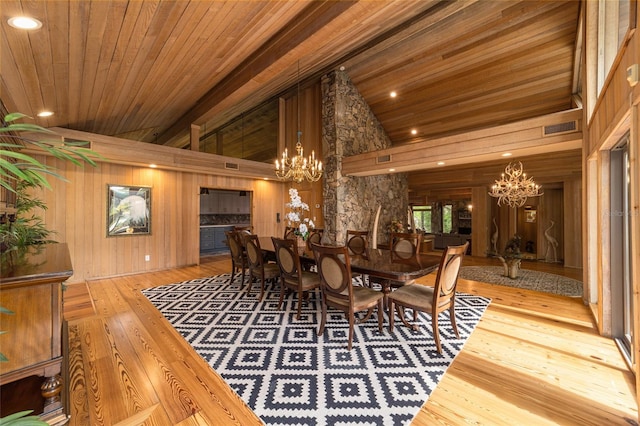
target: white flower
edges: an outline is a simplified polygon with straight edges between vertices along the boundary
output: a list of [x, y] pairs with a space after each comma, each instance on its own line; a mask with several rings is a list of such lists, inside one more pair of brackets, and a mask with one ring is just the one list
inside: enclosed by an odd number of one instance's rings
[[302, 202], [301, 198], [298, 193], [298, 192], [295, 188], [291, 188], [289, 191], [290, 198], [290, 202], [285, 205], [288, 207], [294, 209], [299, 209], [309, 211], [309, 207], [307, 203]]
[[303, 202], [296, 189], [294, 188], [289, 189], [290, 202], [286, 203], [286, 206], [292, 210], [286, 214], [285, 218], [289, 222], [289, 226], [297, 227], [295, 234], [301, 237], [305, 240], [309, 235], [309, 230], [314, 228], [316, 226], [310, 218], [303, 218], [303, 211], [309, 211], [309, 205]]
[[290, 222], [300, 222], [300, 218], [298, 213], [294, 212], [288, 212], [286, 216], [286, 219]]

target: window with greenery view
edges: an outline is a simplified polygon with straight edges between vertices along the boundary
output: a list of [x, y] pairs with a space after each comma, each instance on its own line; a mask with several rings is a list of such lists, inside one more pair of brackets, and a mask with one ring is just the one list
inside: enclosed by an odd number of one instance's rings
[[431, 206], [413, 206], [413, 214], [415, 226], [416, 228], [425, 232], [426, 233], [432, 233], [431, 220]]

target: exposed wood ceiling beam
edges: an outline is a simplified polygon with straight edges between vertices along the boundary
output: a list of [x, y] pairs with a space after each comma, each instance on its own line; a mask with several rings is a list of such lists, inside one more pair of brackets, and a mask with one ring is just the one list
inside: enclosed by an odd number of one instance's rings
[[310, 37], [357, 2], [347, 2], [322, 1], [322, 2], [311, 2], [298, 17], [287, 24], [283, 29], [270, 39], [252, 56], [247, 59], [217, 85], [206, 93], [197, 103], [195, 107], [190, 110], [169, 127], [165, 132], [158, 137], [158, 143], [172, 146], [171, 140], [176, 136], [184, 134], [185, 130], [190, 128], [191, 124], [206, 121], [212, 113], [212, 108], [241, 88], [248, 84], [253, 79]]

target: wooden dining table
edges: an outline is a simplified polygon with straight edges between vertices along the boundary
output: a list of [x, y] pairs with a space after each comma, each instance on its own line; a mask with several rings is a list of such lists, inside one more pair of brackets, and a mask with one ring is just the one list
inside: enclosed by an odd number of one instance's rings
[[[368, 248], [362, 255], [350, 255], [351, 271], [377, 278], [376, 282], [381, 284], [383, 292], [387, 295], [391, 290], [390, 282], [407, 283], [429, 274], [438, 268], [441, 257], [437, 255], [431, 255], [418, 253], [416, 257], [411, 259], [404, 259], [395, 255], [391, 250], [379, 248], [375, 249]], [[275, 251], [271, 237], [258, 237], [262, 251], [271, 256], [275, 256]], [[315, 264], [315, 259], [312, 251], [307, 248], [299, 252], [302, 263]]]

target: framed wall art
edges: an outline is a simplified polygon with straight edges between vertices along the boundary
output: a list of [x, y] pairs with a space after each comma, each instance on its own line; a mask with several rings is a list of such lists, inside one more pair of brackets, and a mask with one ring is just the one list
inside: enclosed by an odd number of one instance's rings
[[143, 186], [133, 186], [113, 185], [109, 184], [107, 198], [107, 236], [122, 236], [131, 235], [150, 234], [151, 228], [151, 188]]
[[536, 216], [537, 210], [527, 209], [529, 210], [525, 210], [526, 216], [526, 222], [531, 223], [535, 223], [536, 221]]

